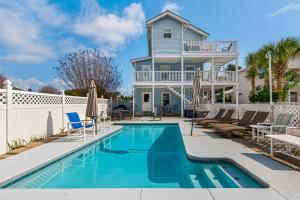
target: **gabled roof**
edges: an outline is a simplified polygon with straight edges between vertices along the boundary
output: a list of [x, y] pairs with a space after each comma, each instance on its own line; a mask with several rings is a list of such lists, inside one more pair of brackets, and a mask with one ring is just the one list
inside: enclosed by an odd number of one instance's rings
[[207, 36], [209, 35], [209, 33], [189, 23], [189, 20], [186, 19], [174, 13], [169, 10], [166, 11], [154, 17], [147, 20], [147, 26], [148, 26], [158, 20], [167, 16], [168, 16], [177, 20], [185, 24], [186, 24], [186, 26], [194, 31], [199, 33], [200, 34]]

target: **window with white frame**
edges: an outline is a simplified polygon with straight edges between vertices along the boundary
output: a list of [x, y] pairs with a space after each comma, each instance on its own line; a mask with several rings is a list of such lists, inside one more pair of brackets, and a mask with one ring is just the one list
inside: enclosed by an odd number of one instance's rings
[[185, 71], [195, 71], [195, 65], [185, 65]]
[[172, 29], [169, 27], [164, 27], [163, 30], [163, 37], [166, 38], [171, 38], [172, 36]]

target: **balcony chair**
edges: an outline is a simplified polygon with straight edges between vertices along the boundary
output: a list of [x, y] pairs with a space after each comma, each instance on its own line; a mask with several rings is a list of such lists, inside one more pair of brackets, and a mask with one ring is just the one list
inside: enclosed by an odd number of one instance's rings
[[233, 45], [231, 42], [230, 45], [228, 47], [224, 47], [222, 48], [222, 52], [230, 52], [231, 49]]
[[83, 137], [83, 141], [85, 141], [86, 135], [86, 129], [91, 128], [93, 128], [93, 134], [95, 137], [95, 126], [94, 121], [93, 119], [87, 120], [81, 120], [77, 112], [69, 112], [71, 113], [66, 113], [67, 117], [68, 117], [69, 121], [67, 124], [68, 142], [70, 139], [70, 134], [71, 130], [79, 131], [79, 134], [80, 136], [83, 129], [83, 135], [80, 137]]

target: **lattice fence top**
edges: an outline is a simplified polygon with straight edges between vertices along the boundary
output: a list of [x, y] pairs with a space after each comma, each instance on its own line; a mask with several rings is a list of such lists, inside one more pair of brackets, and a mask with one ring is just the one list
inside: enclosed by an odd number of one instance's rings
[[2, 90], [4, 91], [0, 90], [0, 104], [6, 104], [6, 94], [4, 90]]
[[81, 97], [69, 96], [65, 96], [65, 104], [87, 104], [87, 97]]
[[[234, 117], [241, 119], [245, 112], [248, 111], [262, 111], [269, 112], [270, 114], [267, 119], [266, 122], [270, 122], [272, 117], [272, 119], [276, 119], [279, 114], [282, 113], [290, 113], [294, 115], [292, 121], [291, 126], [293, 126], [300, 127], [300, 105], [280, 105], [276, 104], [271, 106], [270, 104], [239, 104], [238, 107], [238, 117], [236, 116]], [[236, 109], [236, 104], [214, 104], [214, 107], [213, 105], [211, 111], [208, 116], [209, 117], [214, 117], [215, 115], [221, 108], [226, 109]]]
[[274, 115], [275, 119], [281, 113], [288, 113], [293, 114], [293, 116], [292, 120], [291, 125], [294, 126], [300, 127], [300, 105], [275, 105], [274, 108]]
[[62, 104], [62, 96], [58, 95], [44, 94], [39, 93], [23, 92], [13, 92], [12, 95], [12, 103], [15, 104], [26, 104], [51, 105]]

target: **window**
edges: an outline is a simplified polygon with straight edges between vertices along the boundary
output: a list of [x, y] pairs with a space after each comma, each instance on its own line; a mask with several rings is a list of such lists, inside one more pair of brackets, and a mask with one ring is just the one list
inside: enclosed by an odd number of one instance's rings
[[297, 102], [297, 92], [291, 91], [290, 94], [290, 102]]
[[149, 93], [145, 93], [144, 96], [144, 102], [150, 102], [150, 94]]
[[162, 102], [163, 106], [169, 106], [170, 104], [171, 99], [170, 94], [171, 93], [162, 93]]
[[169, 27], [165, 27], [163, 30], [163, 34], [164, 38], [171, 38], [172, 32], [171, 28]]
[[185, 65], [185, 70], [188, 71], [195, 71], [195, 66], [193, 65]]
[[151, 71], [151, 65], [142, 65], [142, 71]]
[[161, 65], [160, 68], [161, 71], [170, 71], [170, 65]]

